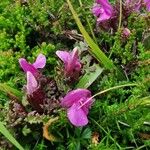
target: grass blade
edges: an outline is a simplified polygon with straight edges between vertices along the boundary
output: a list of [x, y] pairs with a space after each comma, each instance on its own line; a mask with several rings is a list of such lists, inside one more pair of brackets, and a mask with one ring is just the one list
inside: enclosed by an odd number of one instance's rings
[[24, 149], [16, 140], [7, 129], [3, 124], [4, 123], [0, 122], [0, 131], [10, 142], [20, 150], [24, 150]]
[[11, 87], [4, 83], [0, 83], [0, 91], [2, 91], [17, 98], [20, 99], [22, 98], [22, 93], [19, 91]]

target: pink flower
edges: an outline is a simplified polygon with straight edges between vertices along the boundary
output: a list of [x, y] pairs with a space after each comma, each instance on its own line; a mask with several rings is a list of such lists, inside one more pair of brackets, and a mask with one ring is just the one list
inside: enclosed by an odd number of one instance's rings
[[35, 78], [31, 72], [27, 71], [27, 87], [26, 85], [27, 90], [27, 94], [30, 95], [31, 95], [37, 90], [38, 86], [37, 80]]
[[72, 52], [62, 51], [56, 51], [56, 55], [64, 62], [65, 70], [66, 77], [67, 76], [74, 77], [75, 75], [76, 77], [77, 73], [78, 75], [81, 69], [81, 64], [78, 57], [78, 49], [76, 48], [74, 48]]
[[28, 101], [31, 105], [37, 112], [41, 113], [43, 112], [43, 108], [40, 106], [42, 106], [44, 102], [45, 94], [44, 94], [42, 89], [40, 87], [35, 77], [31, 72], [27, 71], [27, 83], [26, 87], [27, 93], [27, 99]]
[[144, 0], [144, 1], [146, 5], [147, 11], [150, 11], [150, 0]]
[[[92, 103], [92, 99], [90, 99], [91, 98], [91, 92], [89, 90], [86, 90], [86, 89], [76, 89], [76, 90], [71, 91], [62, 99], [61, 103], [62, 107], [64, 107], [67, 108], [67, 115], [69, 120], [75, 126], [79, 127], [79, 126], [84, 126], [88, 124], [88, 119], [87, 116], [89, 112], [89, 109], [90, 109]], [[83, 103], [85, 103], [85, 105], [81, 106]], [[87, 100], [89, 100], [88, 103]], [[86, 101], [87, 103], [85, 103]], [[90, 100], [89, 100], [90, 99]]]
[[97, 17], [97, 22], [99, 23], [107, 20], [111, 18], [113, 14], [113, 8], [109, 2], [108, 0], [96, 0], [96, 5], [95, 3], [92, 9], [93, 14]]
[[38, 75], [38, 70], [36, 69], [40, 68], [44, 68], [44, 67], [46, 64], [46, 58], [43, 54], [39, 54], [36, 60], [33, 64], [28, 63], [26, 60], [27, 59], [21, 58], [19, 59], [19, 63], [22, 68], [24, 71], [25, 72], [29, 71], [35, 76], [37, 73]]

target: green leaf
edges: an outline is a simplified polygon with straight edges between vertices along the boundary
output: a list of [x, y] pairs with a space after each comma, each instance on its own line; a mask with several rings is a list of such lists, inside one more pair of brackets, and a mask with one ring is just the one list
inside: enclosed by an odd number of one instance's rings
[[96, 64], [92, 67], [95, 67], [95, 71], [91, 72], [87, 72], [80, 80], [76, 86], [76, 88], [88, 88], [98, 77], [103, 71], [104, 70], [100, 67], [98, 67], [100, 66]]
[[91, 137], [91, 133], [92, 135], [90, 128], [86, 128], [83, 132], [81, 136], [82, 136], [83, 139], [90, 139]]
[[17, 99], [21, 99], [23, 95], [22, 94], [21, 92], [9, 86], [4, 83], [0, 83], [0, 91], [2, 91], [17, 98]]
[[0, 131], [10, 142], [20, 150], [24, 150], [24, 149], [16, 140], [7, 129], [3, 124], [4, 123], [0, 122]]
[[72, 5], [70, 1], [71, 0], [67, 0], [67, 2], [72, 13], [78, 27], [80, 31], [85, 39], [87, 43], [91, 48], [90, 51], [93, 56], [100, 62], [104, 65], [105, 68], [110, 70], [112, 69], [116, 69], [118, 73], [119, 77], [121, 77], [121, 79], [125, 79], [125, 76], [113, 63], [105, 54], [102, 50], [101, 51], [98, 45], [97, 45], [89, 35], [82, 24], [79, 18]]

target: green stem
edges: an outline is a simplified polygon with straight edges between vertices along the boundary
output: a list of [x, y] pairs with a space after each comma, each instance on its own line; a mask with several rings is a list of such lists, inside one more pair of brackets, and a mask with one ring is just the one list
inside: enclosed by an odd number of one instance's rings
[[93, 98], [97, 96], [112, 90], [124, 87], [133, 86], [137, 86], [139, 84], [135, 84], [134, 83], [130, 84], [121, 85], [113, 87], [110, 88], [97, 93], [91, 97]]
[[120, 0], [120, 12], [119, 19], [118, 32], [121, 27], [122, 17], [122, 0]]
[[120, 88], [132, 86], [137, 86], [138, 84], [131, 83], [133, 84], [128, 84], [116, 86], [109, 88], [105, 90], [101, 91], [97, 93], [91, 97], [86, 101], [82, 104], [80, 105], [79, 109], [82, 107], [90, 101], [95, 97], [102, 94], [107, 92], [113, 90]]
[[103, 132], [114, 142], [119, 149], [119, 150], [123, 149], [121, 147], [113, 137], [102, 127], [99, 123], [94, 120], [95, 119], [90, 118]]
[[83, 6], [81, 5], [83, 5], [81, 0], [78, 0], [81, 7]]

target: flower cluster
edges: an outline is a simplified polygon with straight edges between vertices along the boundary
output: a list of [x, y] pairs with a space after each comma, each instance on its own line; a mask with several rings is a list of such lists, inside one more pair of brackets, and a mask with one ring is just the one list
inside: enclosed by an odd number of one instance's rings
[[[46, 58], [43, 54], [39, 54], [36, 60], [33, 64], [27, 62], [26, 59], [22, 58], [19, 59], [19, 63], [21, 67], [26, 74], [27, 78], [26, 91], [27, 95], [27, 99], [33, 108], [35, 110], [39, 113], [44, 113], [43, 107], [42, 107], [45, 102], [46, 96], [46, 94], [43, 87], [40, 82], [42, 75], [39, 69], [44, 68], [46, 64]], [[69, 120], [73, 125], [78, 127], [80, 126], [84, 126], [88, 124], [88, 120], [87, 116], [92, 103], [91, 93], [89, 90], [85, 89], [77, 89], [71, 91], [63, 98], [62, 99], [60, 103], [61, 106], [67, 109], [67, 115]], [[63, 62], [64, 64], [64, 72], [65, 76], [70, 77], [74, 77], [81, 72], [81, 65], [78, 54], [78, 49], [74, 48], [72, 52], [62, 51], [57, 51], [56, 54]]]
[[[71, 91], [62, 99], [61, 104], [62, 107], [67, 108], [67, 115], [69, 120], [73, 125], [78, 127], [80, 126], [84, 126], [88, 124], [88, 120], [87, 116], [89, 112], [89, 108], [91, 107], [92, 101], [91, 97], [91, 93], [89, 90], [85, 89], [79, 89]], [[64, 64], [64, 72], [67, 77], [75, 78], [78, 77], [79, 74], [81, 70], [81, 64], [78, 57], [78, 49], [76, 48], [74, 48], [72, 52], [61, 51], [57, 51], [56, 54], [63, 62]], [[88, 100], [89, 99], [91, 100], [85, 104], [86, 105], [80, 106]]]

